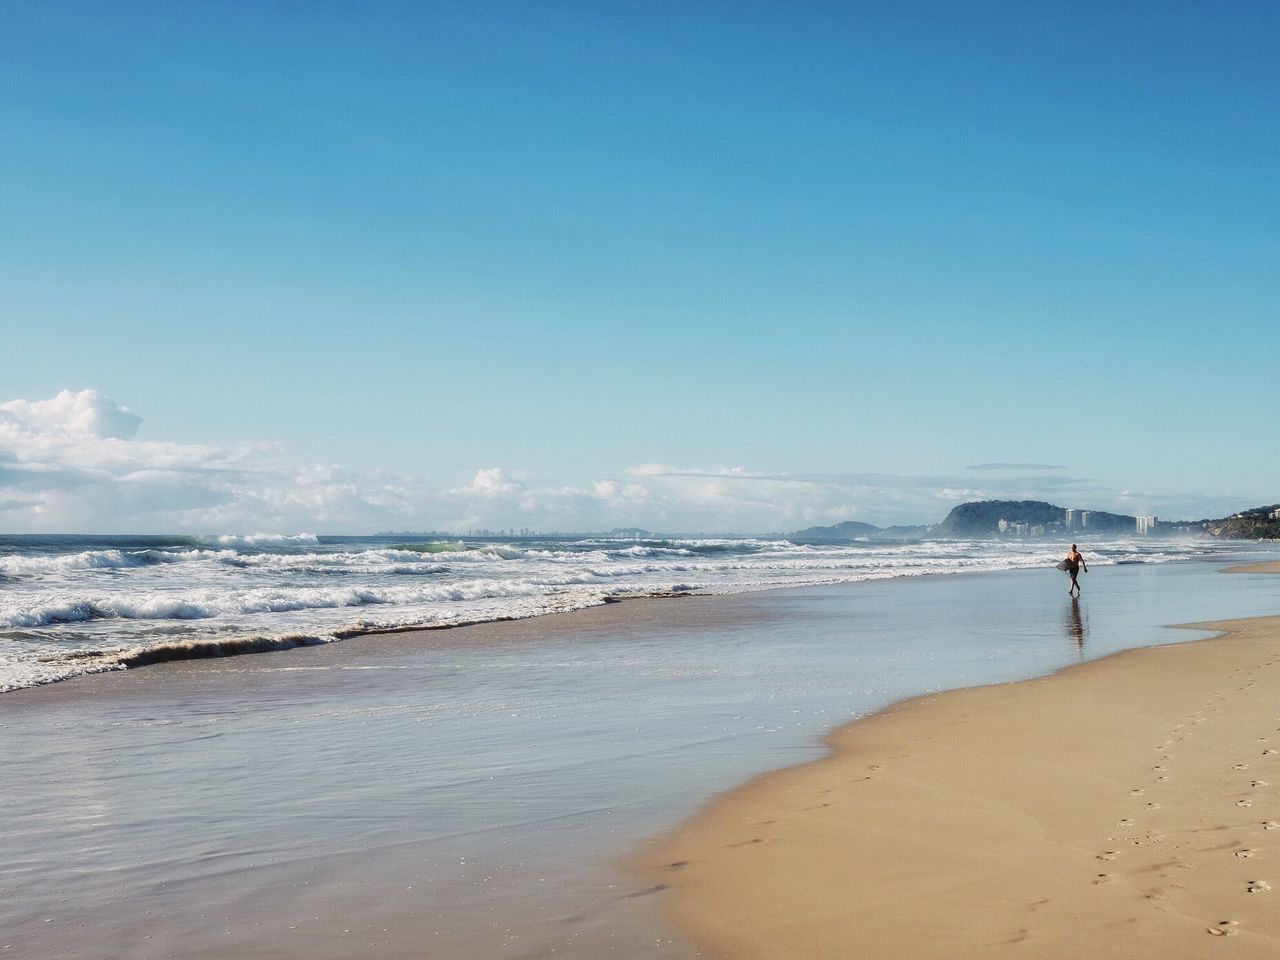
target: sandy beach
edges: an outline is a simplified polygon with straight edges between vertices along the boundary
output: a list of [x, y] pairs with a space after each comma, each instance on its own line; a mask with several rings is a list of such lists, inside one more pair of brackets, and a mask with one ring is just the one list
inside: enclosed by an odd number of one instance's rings
[[[654, 884], [672, 888], [666, 907], [671, 921], [709, 955], [737, 960], [794, 958], [1183, 957], [1274, 957], [1280, 945], [1280, 734], [1280, 617], [1192, 625], [1225, 633], [1212, 639], [1123, 652], [1039, 679], [915, 698], [833, 733], [829, 758], [761, 777], [725, 796], [644, 854], [642, 870]], [[1235, 569], [1250, 574], [1277, 570], [1271, 563]]]

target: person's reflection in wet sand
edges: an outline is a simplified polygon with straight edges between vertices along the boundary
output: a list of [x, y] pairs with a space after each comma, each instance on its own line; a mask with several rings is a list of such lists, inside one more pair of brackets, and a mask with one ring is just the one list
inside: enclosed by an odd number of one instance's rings
[[1085, 630], [1084, 622], [1081, 616], [1079, 598], [1072, 596], [1068, 619], [1068, 626], [1070, 634], [1074, 641], [1078, 652], [1083, 653]]

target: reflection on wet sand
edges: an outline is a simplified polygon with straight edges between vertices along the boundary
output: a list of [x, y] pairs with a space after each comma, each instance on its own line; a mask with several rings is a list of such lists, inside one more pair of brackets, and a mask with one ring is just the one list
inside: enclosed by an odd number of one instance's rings
[[1079, 651], [1083, 654], [1085, 633], [1085, 625], [1081, 613], [1079, 599], [1072, 596], [1067, 620], [1069, 633]]

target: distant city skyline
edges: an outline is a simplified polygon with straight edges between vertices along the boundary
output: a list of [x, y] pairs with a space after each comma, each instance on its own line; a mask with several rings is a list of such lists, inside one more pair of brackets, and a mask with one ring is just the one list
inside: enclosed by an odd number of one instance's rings
[[932, 523], [965, 499], [1030, 499], [1141, 516], [1198, 520], [1280, 500], [1280, 447], [1270, 441], [1280, 393], [1272, 349], [1280, 291], [1280, 122], [1269, 104], [1280, 76], [1271, 47], [1280, 11], [1264, 3], [1120, 9], [1097, 3], [824, 6], [381, 3], [358, 5], [100, 3], [7, 3], [0, 38], [0, 136], [12, 145], [0, 194], [0, 532], [353, 532], [414, 528], [656, 529], [753, 533], [856, 520], [882, 525]]

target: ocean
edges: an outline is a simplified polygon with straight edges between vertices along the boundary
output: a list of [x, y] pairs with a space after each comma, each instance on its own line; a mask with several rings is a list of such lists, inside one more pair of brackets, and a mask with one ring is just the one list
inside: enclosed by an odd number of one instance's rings
[[[339, 537], [305, 534], [187, 537], [117, 536], [0, 536], [0, 691], [167, 660], [259, 652], [333, 641], [367, 633], [415, 627], [439, 627], [568, 612], [627, 597], [690, 593], [725, 594], [788, 586], [844, 583], [914, 576], [1015, 570], [1051, 566], [1067, 545], [1025, 541], [934, 541], [813, 546], [777, 539], [727, 538], [458, 540], [404, 537]], [[1240, 550], [1240, 544], [1138, 538], [1087, 543], [1086, 560], [1097, 565], [1167, 563]]]
[[[1274, 545], [1149, 542], [1082, 543], [1090, 568], [1080, 600], [1070, 600], [1051, 544], [953, 543], [806, 548], [770, 541], [463, 544], [416, 562], [487, 571], [486, 583], [558, 581], [589, 567], [667, 564], [659, 570], [567, 585], [543, 582], [523, 599], [569, 595], [594, 604], [611, 595], [686, 587], [740, 594], [623, 603], [575, 613], [423, 633], [392, 633], [253, 656], [170, 663], [0, 694], [0, 761], [16, 773], [0, 802], [0, 928], [13, 956], [89, 960], [215, 960], [300, 960], [544, 957], [692, 960], [698, 950], [674, 937], [661, 920], [662, 892], [618, 866], [719, 793], [756, 774], [817, 758], [828, 730], [913, 695], [1035, 676], [1127, 648], [1207, 637], [1161, 624], [1280, 613], [1280, 578], [1262, 574], [1222, 575], [1224, 563], [1275, 558]], [[87, 600], [109, 594], [139, 596], [147, 574], [163, 574], [170, 591], [151, 611], [196, 592], [172, 571], [221, 563], [212, 557], [93, 568], [98, 551], [205, 551], [235, 559], [224, 578], [246, 597], [337, 580], [331, 590], [371, 589], [405, 574], [313, 573], [309, 567], [374, 565], [390, 544], [320, 538], [311, 543], [95, 543], [9, 552], [29, 565], [3, 589]], [[58, 631], [107, 628], [116, 639], [68, 638], [61, 658], [75, 664], [74, 645], [140, 644], [130, 630], [202, 625], [197, 621], [100, 616], [10, 630], [56, 650]], [[376, 614], [397, 621], [423, 614], [385, 603], [283, 611], [304, 621], [318, 613], [346, 625]], [[281, 614], [254, 610], [248, 630], [223, 612], [203, 626], [265, 633]], [[475, 614], [474, 600], [436, 601], [433, 623]], [[961, 569], [967, 576], [892, 575]]]

